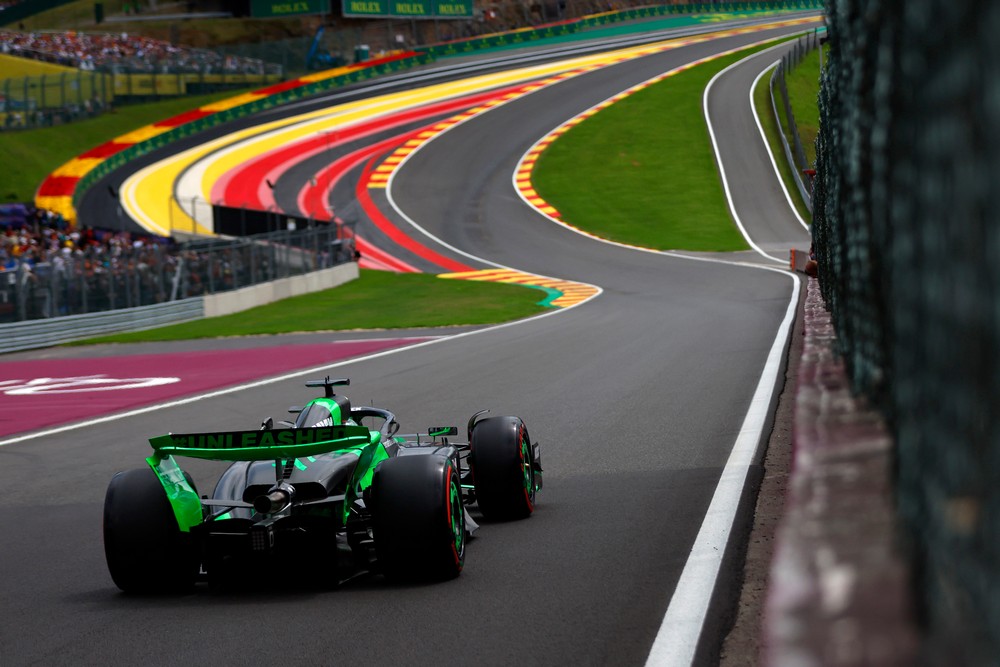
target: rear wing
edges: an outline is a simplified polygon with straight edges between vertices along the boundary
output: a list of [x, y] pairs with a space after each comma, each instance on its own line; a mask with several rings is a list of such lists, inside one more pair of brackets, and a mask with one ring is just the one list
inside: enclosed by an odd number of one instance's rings
[[332, 452], [336, 450], [363, 447], [380, 439], [380, 434], [363, 426], [341, 425], [337, 426], [291, 429], [218, 432], [208, 433], [168, 434], [150, 438], [149, 442], [159, 456], [172, 455], [223, 461], [243, 461], [272, 460], [282, 458], [296, 458]]

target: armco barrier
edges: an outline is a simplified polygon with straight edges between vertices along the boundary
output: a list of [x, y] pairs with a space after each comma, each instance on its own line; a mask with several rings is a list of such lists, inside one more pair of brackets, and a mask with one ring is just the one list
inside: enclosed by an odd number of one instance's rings
[[823, 0], [781, 0], [772, 2], [695, 3], [648, 6], [604, 13], [587, 17], [578, 21], [581, 27], [595, 27], [625, 21], [682, 14], [727, 13], [746, 13], [792, 11], [806, 11], [823, 9], [825, 5]]
[[0, 353], [41, 348], [97, 336], [136, 330], [200, 319], [204, 313], [204, 297], [195, 297], [187, 299], [147, 306], [94, 313], [20, 322], [0, 325]]
[[[807, 185], [803, 178], [807, 169], [812, 167], [807, 161], [791, 105], [785, 77], [809, 53], [819, 47], [819, 33], [815, 31], [797, 40], [795, 47], [790, 54], [785, 55], [772, 72], [769, 82], [769, 90], [772, 112], [777, 125], [787, 164], [791, 166], [792, 175], [806, 208], [812, 213], [812, 201], [811, 182]], [[788, 124], [786, 129], [782, 123], [782, 116], [779, 112], [775, 95], [776, 89], [781, 98], [783, 112]], [[789, 144], [788, 136], [792, 137], [794, 145]]]
[[420, 50], [437, 57], [443, 57], [468, 54], [480, 50], [519, 44], [576, 33], [585, 28], [598, 27], [624, 21], [683, 14], [726, 13], [746, 13], [775, 11], [818, 10], [824, 7], [822, 0], [786, 0], [788, 1], [766, 2], [703, 3], [657, 5], [603, 13], [579, 19], [545, 25], [539, 27], [492, 34], [425, 47]]
[[[769, 81], [769, 94], [773, 116], [778, 127], [778, 132], [782, 145], [786, 163], [792, 167], [791, 172], [797, 188], [808, 211], [812, 213], [812, 196], [802, 177], [802, 169], [793, 152], [781, 120], [775, 95], [776, 84], [779, 80], [784, 83], [784, 73], [783, 63], [779, 63], [773, 71]], [[794, 127], [794, 117], [790, 115], [790, 109], [787, 89], [782, 85], [779, 90], [786, 113], [790, 119], [790, 124]]]
[[435, 57], [443, 57], [461, 55], [481, 50], [525, 43], [547, 38], [557, 37], [577, 32], [583, 23], [579, 21], [573, 21], [544, 26], [544, 27], [525, 29], [502, 33], [497, 33], [464, 40], [458, 40], [423, 48], [422, 51]]

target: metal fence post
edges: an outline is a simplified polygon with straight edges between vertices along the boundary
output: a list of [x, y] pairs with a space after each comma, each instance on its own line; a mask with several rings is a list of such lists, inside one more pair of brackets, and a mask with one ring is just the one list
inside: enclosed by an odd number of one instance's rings
[[320, 259], [320, 231], [317, 227], [311, 230], [311, 239], [313, 243], [313, 261], [312, 265], [314, 270], [321, 268]]
[[211, 248], [206, 254], [207, 256], [206, 260], [207, 266], [209, 293], [215, 293], [214, 284], [214, 265], [215, 261], [214, 252]]
[[303, 238], [302, 242], [299, 246], [300, 254], [301, 269], [300, 273], [303, 274], [308, 273], [311, 267], [311, 264], [308, 259], [308, 254], [305, 241], [307, 240]]
[[45, 291], [48, 295], [49, 311], [49, 317], [53, 317], [58, 313], [59, 293], [59, 276], [54, 266], [50, 265], [50, 278], [49, 283]]
[[268, 280], [273, 280], [278, 277], [276, 265], [277, 259], [275, 244], [272, 241], [268, 243], [269, 257], [269, 263]]
[[132, 287], [132, 282], [130, 279], [130, 272], [126, 270], [128, 265], [124, 264], [121, 275], [125, 296], [125, 307], [127, 308], [136, 305], [133, 301], [134, 297]]
[[113, 260], [108, 262], [107, 278], [108, 280], [108, 293], [110, 309], [115, 309], [115, 287], [114, 283], [115, 281]]
[[142, 287], [142, 274], [138, 267], [138, 262], [132, 266], [131, 270], [126, 273], [126, 278], [131, 284], [131, 289], [133, 297], [133, 305], [138, 306], [144, 305], [144, 297]]
[[15, 287], [14, 292], [15, 308], [17, 312], [17, 321], [23, 321], [27, 319], [27, 313], [25, 293], [25, 285], [26, 279], [24, 275], [25, 269], [23, 263], [19, 262], [16, 269], [15, 276]]
[[257, 259], [256, 244], [253, 242], [249, 242], [250, 264], [250, 280], [253, 285], [257, 284]]
[[88, 290], [86, 270], [86, 259], [85, 259], [81, 268], [80, 275], [80, 287], [81, 313], [88, 313]]

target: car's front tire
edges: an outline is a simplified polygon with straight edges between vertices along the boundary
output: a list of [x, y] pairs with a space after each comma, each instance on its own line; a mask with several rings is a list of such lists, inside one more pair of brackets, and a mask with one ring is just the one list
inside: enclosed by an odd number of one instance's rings
[[470, 464], [478, 506], [484, 517], [491, 520], [509, 520], [527, 518], [534, 510], [536, 487], [530, 440], [523, 420], [514, 416], [497, 416], [483, 419], [475, 423], [470, 440]]
[[377, 558], [384, 575], [391, 580], [402, 581], [451, 579], [459, 575], [464, 565], [466, 539], [464, 509], [458, 473], [451, 459], [435, 455], [410, 455], [385, 460], [375, 471], [370, 495], [374, 540]]
[[189, 591], [195, 582], [199, 564], [190, 534], [180, 531], [166, 492], [153, 470], [148, 467], [119, 472], [112, 478], [106, 493], [103, 522], [104, 544], [107, 564], [114, 583], [123, 591], [130, 593], [171, 593]]

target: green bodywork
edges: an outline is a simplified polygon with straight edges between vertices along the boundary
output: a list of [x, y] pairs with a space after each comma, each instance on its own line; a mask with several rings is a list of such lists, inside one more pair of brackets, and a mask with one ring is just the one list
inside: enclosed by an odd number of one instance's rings
[[[155, 453], [146, 459], [163, 486], [181, 531], [190, 532], [191, 528], [202, 523], [205, 517], [200, 498], [174, 459], [174, 455], [221, 461], [258, 461], [271, 460], [284, 462], [290, 459], [302, 470], [307, 466], [298, 459], [324, 454], [353, 455], [359, 458], [345, 494], [342, 521], [346, 522], [353, 502], [371, 485], [375, 467], [389, 456], [381, 441], [381, 433], [360, 425], [343, 424], [339, 425], [291, 429], [168, 434], [150, 438]], [[321, 398], [310, 403], [322, 403], [330, 410], [333, 421], [342, 421], [340, 407], [333, 401]]]
[[190, 528], [201, 523], [203, 519], [203, 511], [199, 496], [190, 483], [177, 463], [170, 455], [163, 456], [155, 454], [146, 459], [162, 484], [172, 508], [179, 527], [182, 532], [189, 532]]

